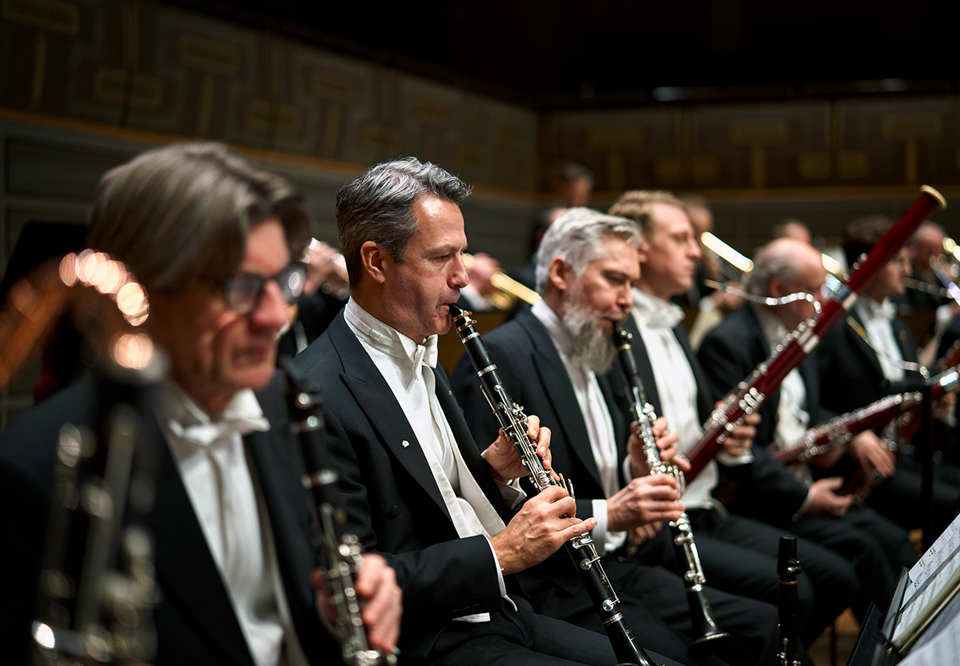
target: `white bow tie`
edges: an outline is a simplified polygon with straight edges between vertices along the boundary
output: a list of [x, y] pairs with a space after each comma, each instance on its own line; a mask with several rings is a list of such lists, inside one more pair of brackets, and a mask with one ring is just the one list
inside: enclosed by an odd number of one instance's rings
[[235, 416], [213, 423], [204, 423], [184, 426], [178, 422], [170, 420], [169, 425], [170, 431], [176, 436], [184, 440], [200, 446], [210, 446], [217, 442], [227, 440], [232, 434], [237, 433], [242, 437], [254, 431], [269, 431], [269, 423], [265, 417], [253, 417]]

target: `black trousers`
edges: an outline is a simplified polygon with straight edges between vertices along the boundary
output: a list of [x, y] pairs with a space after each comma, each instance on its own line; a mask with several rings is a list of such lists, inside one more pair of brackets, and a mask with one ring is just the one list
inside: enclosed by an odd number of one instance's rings
[[860, 582], [855, 600], [851, 607], [858, 619], [863, 622], [871, 602], [883, 611], [887, 609], [903, 566], [910, 567], [916, 562], [916, 552], [905, 530], [868, 507], [851, 506], [846, 515], [840, 518], [832, 516], [803, 516], [795, 521], [779, 526], [790, 530], [839, 554], [853, 566]]
[[[724, 515], [713, 509], [698, 510], [694, 509], [689, 514], [707, 581], [710, 586], [777, 605], [779, 597], [779, 579], [777, 573], [777, 563], [780, 536], [793, 534], [761, 522], [735, 515]], [[801, 536], [798, 540], [798, 553], [803, 573], [798, 579], [798, 590], [801, 606], [801, 642], [809, 646], [828, 625], [854, 601], [858, 586], [858, 578], [853, 568], [838, 554]]]
[[[436, 666], [560, 666], [614, 666], [617, 661], [607, 635], [581, 628], [547, 616], [534, 613], [529, 603], [525, 599], [513, 598], [519, 610], [514, 610], [506, 603], [502, 612], [491, 614], [491, 622], [480, 623], [451, 622], [437, 640], [430, 655], [424, 659], [404, 659], [405, 663]], [[655, 663], [665, 666], [680, 666], [680, 663], [648, 650], [648, 654]]]

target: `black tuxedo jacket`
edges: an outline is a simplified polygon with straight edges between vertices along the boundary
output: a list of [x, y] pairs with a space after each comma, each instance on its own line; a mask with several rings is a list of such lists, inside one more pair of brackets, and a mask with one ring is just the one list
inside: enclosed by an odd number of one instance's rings
[[[156, 499], [147, 523], [154, 536], [156, 574], [162, 597], [152, 613], [159, 641], [156, 664], [187, 665], [195, 664], [254, 665], [252, 658], [174, 460], [153, 419], [142, 426], [160, 444]], [[24, 646], [35, 602], [57, 437], [62, 423], [92, 424], [96, 406], [96, 384], [89, 376], [35, 408], [6, 431], [0, 443], [0, 493], [5, 535], [16, 534], [14, 547], [0, 550], [0, 573], [5, 579], [0, 634], [12, 636], [4, 645]], [[310, 661], [339, 660], [339, 651], [320, 622], [309, 577], [318, 562], [311, 541], [312, 517], [307, 496], [300, 482], [304, 472], [299, 445], [290, 433], [283, 396], [282, 377], [278, 374], [271, 386], [256, 395], [272, 429], [244, 437], [252, 471], [267, 508], [282, 580], [298, 637]]]
[[[341, 312], [323, 335], [294, 360], [294, 365], [321, 388], [326, 401], [328, 425], [340, 436], [330, 446], [340, 473], [340, 485], [345, 497], [349, 529], [359, 537], [365, 549], [380, 552], [394, 568], [405, 596], [400, 649], [405, 656], [418, 657], [427, 654], [435, 640], [453, 618], [469, 614], [501, 611], [502, 601], [492, 548], [482, 535], [460, 539], [414, 432], [385, 380], [348, 326]], [[507, 522], [510, 514], [454, 399], [444, 372], [436, 369], [436, 392], [464, 459], [482, 489]], [[510, 575], [506, 579], [510, 594], [519, 593]]]
[[[824, 339], [819, 349], [820, 397], [824, 407], [839, 415], [867, 405], [887, 395], [917, 389], [922, 381], [916, 372], [906, 372], [904, 381], [892, 383], [885, 378], [876, 354], [858, 332], [857, 327], [863, 330], [863, 323], [855, 308], [847, 316], [855, 321], [856, 327], [845, 319], [839, 322]], [[910, 362], [917, 362], [917, 346], [913, 334], [904, 322], [897, 318], [892, 321], [894, 336], [904, 360]]]

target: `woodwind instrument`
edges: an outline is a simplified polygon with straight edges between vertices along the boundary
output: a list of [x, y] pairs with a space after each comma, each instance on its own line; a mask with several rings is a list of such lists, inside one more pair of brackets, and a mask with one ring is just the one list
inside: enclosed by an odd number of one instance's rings
[[[67, 423], [59, 432], [46, 540], [43, 557], [37, 606], [32, 627], [31, 663], [36, 664], [144, 664], [152, 659], [157, 645], [151, 612], [158, 599], [153, 560], [153, 540], [147, 528], [147, 516], [152, 508], [160, 442], [151, 436], [152, 430], [142, 425], [149, 420], [153, 389], [166, 372], [166, 362], [147, 335], [130, 330], [148, 317], [145, 292], [122, 264], [105, 254], [88, 250], [66, 256], [59, 264], [59, 286], [54, 289], [56, 307], [29, 306], [30, 312], [54, 316], [73, 295], [94, 294], [88, 310], [105, 342], [105, 353], [93, 370], [94, 394], [92, 426]], [[11, 333], [26, 346], [25, 328], [18, 325]], [[33, 331], [45, 328], [42, 321], [33, 321]], [[25, 349], [10, 351], [22, 359]], [[37, 293], [38, 302], [43, 302], [45, 293]], [[100, 311], [106, 300], [114, 302]]]
[[319, 393], [301, 376], [285, 363], [288, 382], [287, 392], [292, 430], [298, 439], [306, 473], [302, 481], [305, 488], [309, 490], [314, 508], [314, 546], [319, 556], [324, 579], [336, 617], [332, 629], [340, 645], [343, 662], [348, 666], [393, 666], [396, 662], [396, 655], [383, 653], [369, 645], [361, 616], [362, 604], [356, 591], [355, 578], [362, 566], [361, 546], [356, 536], [343, 531], [344, 515], [337, 497], [338, 475], [327, 456], [323, 438], [324, 424]]
[[[551, 486], [565, 487], [573, 497], [572, 484], [549, 475], [527, 433], [527, 418], [520, 406], [513, 402], [499, 377], [496, 366], [474, 326], [476, 322], [470, 318], [471, 313], [451, 304], [450, 309], [457, 332], [480, 379], [482, 391], [498, 420], [505, 435], [513, 444], [532, 484], [539, 492]], [[653, 666], [654, 663], [641, 646], [617, 607], [620, 601], [603, 568], [591, 536], [587, 533], [573, 537], [563, 545], [575, 565], [603, 623], [619, 664], [633, 664], [639, 666]]]
[[[681, 496], [685, 486], [684, 476], [676, 466], [662, 462], [652, 429], [652, 423], [657, 419], [653, 407], [647, 400], [643, 384], [638, 372], [631, 346], [632, 334], [619, 323], [614, 323], [613, 333], [621, 368], [627, 381], [626, 394], [631, 407], [633, 420], [638, 424], [638, 431], [643, 447], [645, 458], [650, 474], [666, 474], [676, 479]], [[669, 523], [671, 538], [678, 559], [686, 564], [687, 569], [683, 575], [694, 637], [694, 645], [730, 636], [717, 626], [703, 588], [706, 582], [689, 518], [685, 511], [678, 521]]]
[[843, 285], [815, 319], [802, 322], [774, 351], [770, 358], [760, 364], [751, 375], [728, 394], [704, 425], [702, 437], [689, 453], [691, 469], [686, 475], [688, 482], [692, 481], [718, 453], [726, 437], [743, 422], [744, 417], [758, 410], [772, 392], [776, 390], [789, 372], [798, 366], [819, 344], [823, 337], [853, 306], [864, 288], [882, 266], [888, 262], [932, 211], [946, 206], [945, 198], [932, 188], [923, 185], [920, 195], [910, 207], [876, 244], [868, 255], [851, 273]]
[[781, 649], [779, 656], [780, 666], [801, 666], [799, 651], [799, 604], [797, 588], [797, 577], [801, 572], [801, 566], [797, 556], [797, 537], [780, 536], [777, 571], [780, 580], [778, 609], [779, 615], [779, 634]]

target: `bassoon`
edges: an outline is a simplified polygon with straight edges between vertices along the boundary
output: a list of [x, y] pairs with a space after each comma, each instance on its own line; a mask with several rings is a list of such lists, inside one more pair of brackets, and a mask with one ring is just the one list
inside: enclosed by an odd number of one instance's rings
[[[522, 408], [511, 399], [497, 372], [497, 367], [476, 329], [470, 312], [461, 309], [455, 305], [449, 305], [455, 327], [481, 383], [482, 391], [495, 414], [505, 435], [514, 446], [531, 482], [538, 492], [552, 486], [564, 487], [573, 496], [572, 485], [556, 478], [546, 471], [536, 451], [536, 445], [527, 435], [527, 418]], [[653, 666], [654, 663], [641, 646], [617, 607], [620, 601], [603, 568], [591, 535], [587, 533], [572, 538], [563, 545], [575, 565], [604, 626], [619, 664], [631, 664], [639, 666]]]
[[[900, 426], [906, 426], [908, 421], [912, 421], [921, 409], [922, 395], [919, 390], [887, 396], [866, 406], [835, 418], [809, 430], [799, 442], [775, 453], [772, 457], [784, 464], [805, 462], [848, 442], [857, 434], [884, 426], [895, 418], [900, 417]], [[957, 392], [960, 387], [960, 375], [955, 367], [930, 379], [932, 399], [936, 401], [946, 394]]]
[[685, 474], [689, 484], [721, 450], [724, 440], [743, 423], [745, 417], [757, 411], [791, 371], [797, 367], [820, 343], [826, 334], [854, 305], [862, 291], [878, 272], [903, 246], [927, 216], [935, 210], [945, 208], [946, 202], [941, 194], [929, 186], [923, 186], [917, 199], [876, 244], [865, 259], [858, 264], [832, 299], [825, 304], [817, 318], [803, 322], [775, 349], [770, 357], [758, 365], [752, 374], [727, 395], [704, 424], [700, 440], [687, 454], [692, 468]]

